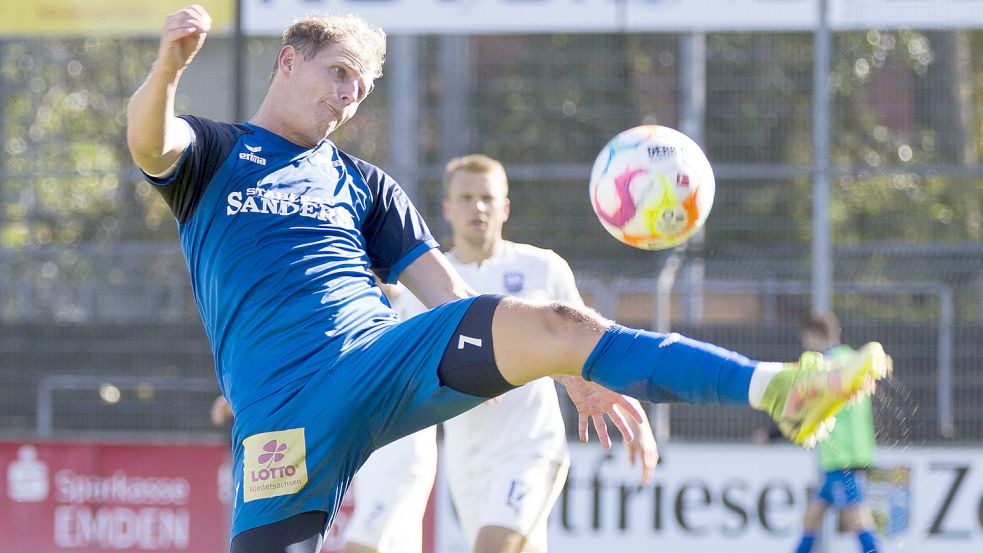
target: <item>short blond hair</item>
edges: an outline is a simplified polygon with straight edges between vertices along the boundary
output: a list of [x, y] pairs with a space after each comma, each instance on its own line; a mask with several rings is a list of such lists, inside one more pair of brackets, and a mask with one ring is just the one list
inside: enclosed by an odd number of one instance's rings
[[468, 172], [493, 175], [499, 175], [505, 187], [506, 196], [508, 192], [508, 181], [505, 169], [502, 163], [488, 156], [481, 154], [471, 154], [453, 158], [447, 162], [444, 172], [443, 184], [444, 196], [446, 197], [449, 192], [449, 184], [454, 174], [461, 172]]
[[[359, 61], [362, 65], [360, 69], [364, 75], [374, 80], [382, 76], [386, 50], [386, 34], [381, 28], [368, 23], [356, 14], [337, 14], [335, 15], [312, 15], [296, 19], [283, 33], [281, 46], [291, 46], [302, 55], [305, 60], [310, 60], [324, 48], [332, 44], [337, 44], [347, 40], [351, 42]], [[274, 62], [274, 71], [277, 67], [278, 60]]]

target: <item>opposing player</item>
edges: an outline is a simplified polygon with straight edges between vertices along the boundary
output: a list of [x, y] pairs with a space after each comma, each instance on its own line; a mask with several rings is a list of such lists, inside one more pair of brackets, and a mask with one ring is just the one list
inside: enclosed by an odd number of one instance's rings
[[[832, 508], [840, 514], [844, 527], [856, 535], [862, 553], [877, 553], [879, 549], [876, 542], [874, 520], [865, 499], [866, 487], [866, 470], [873, 465], [876, 448], [876, 441], [870, 397], [865, 397], [841, 410], [836, 417], [836, 423], [827, 440], [818, 446], [819, 462], [825, 476], [819, 490], [810, 499], [803, 517], [803, 533], [795, 553], [810, 553], [814, 548], [816, 534], [820, 529], [827, 509]], [[799, 336], [804, 347], [834, 357], [852, 355], [852, 348], [841, 343], [841, 328], [837, 317], [830, 311], [806, 315], [799, 323]]]
[[355, 508], [344, 529], [342, 553], [421, 553], [423, 549], [423, 520], [435, 480], [438, 459], [436, 427], [428, 427], [390, 443], [374, 451], [359, 470], [354, 483], [353, 492]]
[[[800, 443], [814, 441], [824, 424], [843, 405], [887, 373], [888, 359], [878, 344], [869, 344], [856, 354], [813, 369], [799, 370], [795, 364], [761, 363], [703, 342], [622, 327], [579, 305], [474, 294], [445, 260], [421, 217], [392, 178], [374, 166], [340, 151], [327, 137], [354, 115], [381, 73], [385, 49], [385, 33], [354, 16], [306, 17], [286, 28], [266, 96], [257, 113], [246, 123], [233, 124], [174, 114], [174, 95], [183, 71], [202, 46], [212, 23], [206, 11], [196, 4], [168, 16], [162, 30], [158, 56], [146, 80], [132, 96], [127, 113], [127, 140], [131, 156], [174, 211], [197, 305], [213, 350], [219, 384], [233, 411], [234, 496], [231, 552], [315, 552], [356, 470], [375, 448], [465, 411], [507, 391], [546, 375], [558, 375], [581, 415], [580, 432], [584, 438], [591, 418], [602, 440], [606, 436], [605, 415], [625, 434], [624, 412], [637, 417], [637, 408], [619, 394], [654, 402], [734, 403], [768, 411], [786, 435]], [[374, 280], [403, 282], [431, 311], [399, 323]]]
[[[547, 551], [546, 519], [562, 488], [569, 465], [564, 426], [553, 381], [543, 377], [489, 401], [444, 423], [446, 474], [455, 509], [467, 539], [475, 553], [538, 553]], [[571, 270], [564, 260], [551, 251], [504, 240], [502, 230], [510, 211], [506, 171], [500, 162], [479, 154], [452, 159], [445, 168], [443, 213], [452, 230], [453, 248], [446, 257], [467, 283], [480, 292], [509, 294], [529, 299], [560, 300], [583, 305]], [[420, 486], [420, 477], [410, 477], [409, 472], [430, 475], [435, 458], [432, 429], [427, 429], [377, 450], [359, 472], [355, 490], [355, 511], [346, 529], [344, 553], [420, 553], [420, 518], [409, 519], [402, 515], [407, 512], [423, 514], [431, 486]], [[649, 481], [657, 461], [657, 449], [647, 419], [632, 428], [635, 439], [626, 442], [630, 461], [638, 457], [643, 481]], [[423, 312], [424, 306], [402, 288], [389, 293], [394, 309], [403, 317]]]

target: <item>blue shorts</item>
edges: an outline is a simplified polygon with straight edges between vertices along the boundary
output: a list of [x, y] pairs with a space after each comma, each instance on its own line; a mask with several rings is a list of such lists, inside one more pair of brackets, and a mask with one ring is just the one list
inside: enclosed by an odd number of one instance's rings
[[862, 502], [864, 498], [864, 488], [866, 484], [864, 472], [850, 469], [826, 471], [824, 481], [821, 489], [817, 491], [816, 496], [834, 508], [842, 508], [856, 505]]
[[465, 394], [440, 384], [437, 370], [451, 337], [475, 298], [448, 303], [402, 322], [382, 328], [370, 338], [348, 349], [331, 365], [238, 412], [233, 429], [234, 503], [231, 533], [233, 537], [244, 530], [276, 522], [306, 511], [327, 511], [326, 525], [330, 526], [355, 473], [375, 448], [474, 408], [487, 399]]

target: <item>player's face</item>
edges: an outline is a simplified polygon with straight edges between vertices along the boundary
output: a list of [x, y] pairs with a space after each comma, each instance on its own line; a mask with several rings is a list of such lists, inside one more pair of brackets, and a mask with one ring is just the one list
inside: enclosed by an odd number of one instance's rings
[[289, 96], [296, 125], [305, 138], [315, 144], [353, 117], [359, 106], [371, 90], [374, 81], [365, 74], [364, 68], [354, 48], [345, 42], [326, 46], [308, 61], [298, 52], [294, 51], [289, 64]]
[[466, 171], [457, 171], [450, 178], [444, 202], [444, 216], [451, 227], [455, 242], [462, 240], [479, 247], [501, 239], [503, 226], [508, 217], [510, 206], [507, 196], [507, 185], [501, 175]]
[[825, 337], [821, 334], [813, 331], [803, 330], [799, 334], [802, 345], [805, 350], [810, 351], [824, 352], [830, 345]]

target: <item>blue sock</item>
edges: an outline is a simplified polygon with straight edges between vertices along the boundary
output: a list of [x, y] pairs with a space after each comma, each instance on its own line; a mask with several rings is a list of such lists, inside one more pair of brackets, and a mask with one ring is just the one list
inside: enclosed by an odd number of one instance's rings
[[584, 378], [617, 392], [654, 403], [679, 402], [748, 404], [748, 392], [751, 376], [757, 363], [745, 357], [714, 345], [682, 337], [677, 334], [663, 334], [627, 328], [620, 325], [613, 325], [605, 333], [585, 363], [582, 372]]
[[865, 530], [857, 534], [863, 553], [876, 553], [878, 552], [873, 533], [869, 530]]
[[812, 549], [815, 539], [815, 535], [807, 533], [803, 534], [802, 538], [795, 552], [796, 553], [809, 553]]

